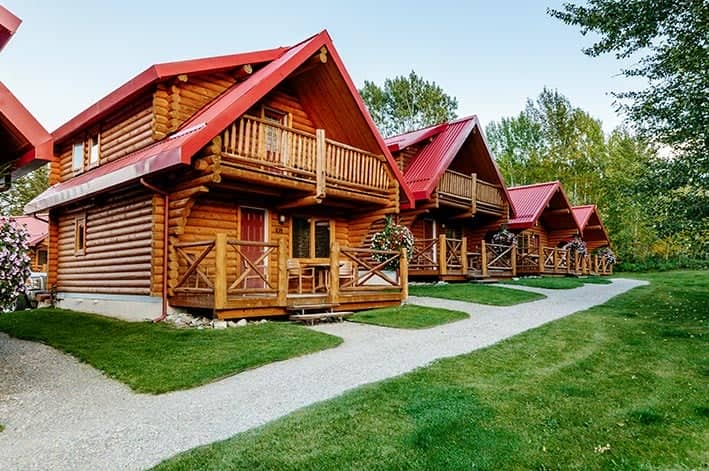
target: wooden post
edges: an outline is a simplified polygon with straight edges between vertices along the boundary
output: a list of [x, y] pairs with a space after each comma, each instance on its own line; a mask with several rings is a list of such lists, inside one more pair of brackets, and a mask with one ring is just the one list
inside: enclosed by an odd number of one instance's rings
[[227, 250], [226, 252], [227, 237], [227, 233], [217, 233], [215, 241], [215, 270], [214, 293], [214, 309], [223, 309], [226, 307], [227, 295]]
[[482, 276], [486, 277], [488, 276], [487, 255], [487, 251], [486, 244], [485, 240], [481, 240], [481, 264]]
[[545, 267], [545, 253], [543, 248], [540, 243], [539, 245], [538, 243], [539, 258], [538, 256], [539, 272], [540, 275], [544, 273]]
[[[336, 241], [331, 244], [330, 261], [330, 284], [329, 295], [330, 303], [335, 304], [339, 304], [339, 261], [340, 249], [339, 245]], [[357, 270], [356, 265], [352, 270]], [[355, 280], [357, 275], [355, 274]]]
[[476, 173], [472, 173], [471, 175], [472, 181], [472, 194], [471, 209], [473, 214], [475, 214], [477, 210], [477, 177]]
[[517, 266], [516, 268], [517, 260], [517, 248], [516, 243], [513, 243], [511, 250], [511, 264], [512, 276], [515, 277], [517, 273]]
[[280, 238], [278, 244], [278, 281], [277, 304], [280, 306], [287, 306], [288, 279], [287, 268], [287, 255], [286, 242], [284, 238]]
[[316, 197], [321, 198], [325, 198], [326, 188], [325, 161], [326, 146], [325, 139], [325, 133], [324, 129], [317, 129], [316, 132]]
[[566, 252], [567, 268], [567, 274], [568, 274], [575, 270], [572, 270], [572, 261], [573, 259], [575, 263], [575, 253], [573, 257], [572, 258], [572, 254], [571, 249], [566, 249], [565, 252]]
[[467, 237], [463, 236], [461, 243], [461, 269], [464, 276], [467, 276], [468, 272], [468, 268], [467, 247]]
[[447, 253], [446, 238], [445, 234], [439, 234], [439, 275], [444, 277], [447, 273]]
[[399, 280], [401, 287], [401, 302], [404, 303], [408, 300], [408, 262], [406, 249], [402, 247], [401, 251], [401, 255], [399, 271], [400, 273]]

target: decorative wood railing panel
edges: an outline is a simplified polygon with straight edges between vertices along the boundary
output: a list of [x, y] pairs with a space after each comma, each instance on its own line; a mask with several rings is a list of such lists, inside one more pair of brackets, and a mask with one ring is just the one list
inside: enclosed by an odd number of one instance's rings
[[392, 191], [394, 178], [383, 155], [378, 155], [341, 143], [325, 138], [325, 131], [320, 129], [314, 135], [251, 116], [243, 116], [228, 127], [221, 135], [223, 154], [245, 164], [254, 166], [262, 171], [268, 169], [277, 175], [304, 181], [317, 183], [317, 197], [324, 197], [326, 185], [343, 190], [351, 189], [363, 193], [387, 194]]
[[446, 265], [448, 269], [457, 270], [461, 269], [463, 265], [463, 239], [459, 239], [445, 238], [446, 250]]
[[477, 203], [491, 207], [502, 209], [504, 204], [499, 186], [477, 179], [476, 184], [476, 197]]
[[409, 270], [438, 270], [438, 262], [439, 258], [437, 252], [437, 238], [432, 238], [430, 239], [415, 239], [412, 256], [409, 265]]
[[512, 245], [510, 246], [499, 244], [485, 243], [487, 267], [488, 271], [507, 272], [514, 274], [515, 269], [514, 256], [516, 253], [516, 246]]
[[[340, 291], [349, 292], [392, 290], [401, 291], [402, 301], [408, 297], [408, 263], [405, 251], [390, 251], [356, 248], [341, 247], [334, 243], [331, 252], [331, 269], [330, 296], [335, 300]], [[337, 268], [342, 260], [353, 264], [353, 278], [340, 283]], [[386, 269], [393, 264], [398, 266], [398, 270]]]
[[560, 248], [542, 247], [543, 262], [543, 271], [546, 273], [568, 273], [571, 267], [570, 262], [570, 251], [567, 249]]
[[466, 200], [472, 200], [474, 195], [475, 187], [474, 179], [471, 175], [467, 175], [450, 170], [446, 170], [439, 181], [438, 186], [438, 192], [444, 194], [451, 196], [462, 198]]

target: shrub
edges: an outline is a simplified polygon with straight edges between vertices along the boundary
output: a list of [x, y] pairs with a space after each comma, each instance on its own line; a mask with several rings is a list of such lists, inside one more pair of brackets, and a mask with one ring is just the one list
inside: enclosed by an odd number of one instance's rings
[[28, 235], [25, 229], [7, 218], [0, 218], [0, 311], [11, 309], [19, 295], [27, 294], [28, 286], [27, 282], [30, 276], [30, 258], [28, 254]]

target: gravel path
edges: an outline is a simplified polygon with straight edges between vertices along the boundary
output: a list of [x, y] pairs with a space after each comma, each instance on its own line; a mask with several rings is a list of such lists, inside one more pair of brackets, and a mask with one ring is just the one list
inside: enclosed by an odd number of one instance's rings
[[0, 333], [0, 421], [6, 428], [0, 435], [0, 469], [143, 469], [184, 450], [223, 439], [275, 419], [305, 406], [333, 397], [358, 386], [402, 374], [437, 359], [461, 354], [490, 345], [505, 338], [603, 302], [644, 282], [619, 279], [608, 285], [588, 285], [572, 290], [529, 289], [548, 295], [547, 299], [509, 307], [495, 307], [455, 301], [412, 297], [411, 303], [462, 310], [471, 314], [471, 319], [420, 331], [408, 331], [351, 323], [321, 325], [313, 329], [342, 337], [346, 341], [337, 348], [264, 366], [199, 388], [156, 396], [136, 394], [120, 383], [106, 378], [96, 370], [45, 345], [17, 340]]

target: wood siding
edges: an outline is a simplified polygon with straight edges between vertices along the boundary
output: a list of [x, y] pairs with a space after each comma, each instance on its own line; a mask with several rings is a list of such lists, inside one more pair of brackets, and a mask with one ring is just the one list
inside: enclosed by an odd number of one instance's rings
[[[62, 211], [58, 216], [58, 238], [56, 246], [58, 251], [57, 289], [61, 292], [71, 292], [146, 295], [151, 293], [151, 273], [153, 234], [153, 213], [152, 196], [140, 187], [133, 187], [113, 194], [104, 201], [86, 204]], [[85, 254], [75, 254], [75, 218], [85, 216], [86, 224]]]

